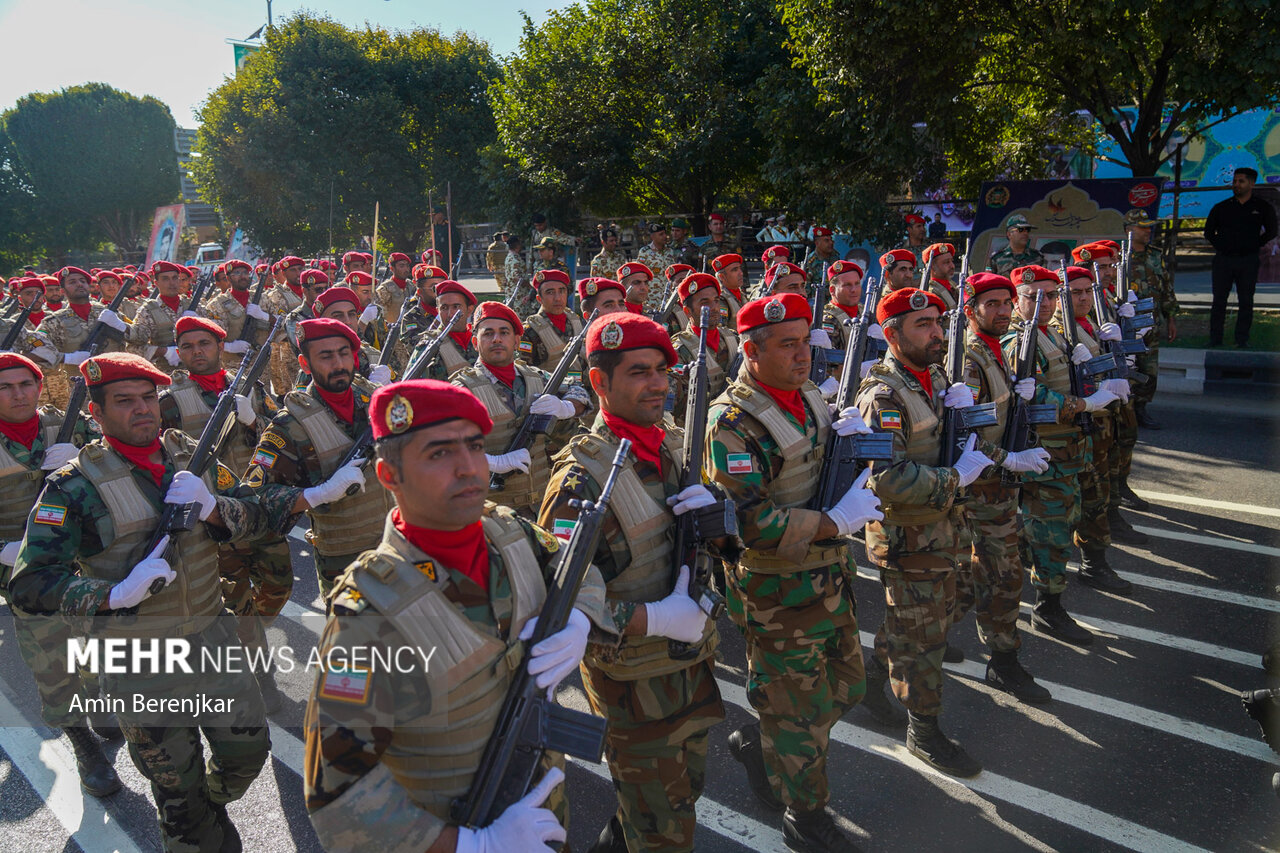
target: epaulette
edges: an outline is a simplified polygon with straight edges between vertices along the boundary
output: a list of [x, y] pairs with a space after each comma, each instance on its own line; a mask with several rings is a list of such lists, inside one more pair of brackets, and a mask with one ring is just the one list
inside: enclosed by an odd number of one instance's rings
[[331, 605], [334, 610], [342, 609], [353, 615], [359, 613], [368, 607], [368, 601], [356, 588], [345, 586], [335, 591], [331, 599]]
[[744, 414], [743, 410], [736, 405], [731, 404], [719, 415], [716, 422], [721, 425], [728, 426], [735, 426], [740, 421]]

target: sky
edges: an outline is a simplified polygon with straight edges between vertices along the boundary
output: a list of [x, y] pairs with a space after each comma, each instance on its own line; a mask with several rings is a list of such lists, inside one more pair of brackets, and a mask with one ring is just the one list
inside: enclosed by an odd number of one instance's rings
[[[48, 92], [88, 82], [102, 82], [136, 95], [151, 95], [168, 104], [179, 127], [198, 127], [195, 112], [208, 93], [234, 71], [233, 49], [225, 39], [245, 39], [267, 20], [267, 0], [0, 0], [0, 63], [0, 112], [11, 108], [21, 96], [37, 91]], [[276, 23], [303, 8], [356, 28], [367, 22], [393, 30], [429, 26], [450, 35], [462, 29], [484, 39], [499, 57], [516, 51], [522, 27], [521, 9], [539, 24], [550, 9], [571, 5], [563, 0], [466, 0], [457, 3], [438, 0], [273, 0], [271, 10]]]

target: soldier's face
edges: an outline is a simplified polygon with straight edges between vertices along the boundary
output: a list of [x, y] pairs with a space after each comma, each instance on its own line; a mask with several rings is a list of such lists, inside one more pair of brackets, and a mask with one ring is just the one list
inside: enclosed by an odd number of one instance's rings
[[347, 390], [351, 385], [355, 369], [355, 354], [348, 339], [339, 337], [331, 337], [304, 344], [305, 352], [299, 358], [302, 369], [310, 374], [318, 387], [332, 393], [341, 393]]
[[237, 265], [227, 276], [229, 282], [232, 288], [239, 291], [249, 290], [252, 282], [252, 273], [247, 269]]
[[329, 288], [330, 283], [320, 280], [303, 286], [304, 300], [305, 304], [310, 305], [314, 302], [319, 295]]
[[484, 450], [484, 438], [478, 426], [470, 421], [458, 419], [421, 429], [409, 434], [403, 446], [399, 467], [393, 467], [384, 459], [378, 459], [375, 468], [377, 478], [394, 496], [403, 519], [409, 524], [435, 530], [458, 530], [479, 520], [488, 494], [489, 469]]
[[710, 219], [708, 225], [711, 235], [718, 241], [723, 234], [725, 229], [725, 224], [723, 220], [715, 219]]
[[828, 255], [832, 252], [834, 244], [834, 240], [832, 236], [817, 236], [814, 241], [816, 251], [821, 254]]
[[320, 316], [337, 320], [353, 330], [357, 330], [361, 308], [348, 301], [340, 301], [332, 304], [323, 310]]
[[773, 287], [773, 293], [777, 294], [788, 293], [805, 294], [805, 278], [802, 274], [792, 273], [775, 280]]
[[1068, 284], [1071, 293], [1072, 303], [1072, 309], [1077, 319], [1088, 317], [1092, 307], [1092, 281], [1087, 278], [1078, 278], [1070, 280]]
[[888, 273], [889, 282], [892, 290], [895, 290], [910, 286], [914, 283], [915, 277], [915, 269], [914, 265], [902, 262], [896, 262]]
[[90, 413], [99, 424], [103, 434], [133, 446], [142, 447], [151, 444], [159, 434], [160, 420], [158, 396], [155, 384], [147, 380], [137, 379], [116, 381], [104, 386], [104, 398], [102, 406], [91, 401]]
[[787, 391], [799, 389], [808, 378], [811, 362], [809, 339], [810, 327], [805, 320], [797, 318], [768, 326], [768, 337], [759, 345], [749, 338], [744, 345], [744, 354], [749, 371], [758, 380], [772, 387]]
[[283, 271], [284, 280], [290, 285], [296, 287], [299, 283], [299, 279], [303, 271], [303, 267], [295, 264]]
[[540, 286], [537, 299], [548, 314], [557, 315], [564, 313], [567, 305], [568, 291], [567, 287], [561, 283], [552, 281]]
[[544, 262], [549, 262], [553, 260], [555, 255], [555, 249], [551, 247], [539, 248], [538, 251], [540, 259]]
[[161, 296], [172, 298], [178, 296], [182, 293], [182, 278], [175, 272], [169, 271], [157, 274], [155, 280], [157, 288]]
[[687, 229], [672, 226], [671, 231], [671, 239], [677, 243], [679, 243], [686, 239], [688, 233]]
[[884, 329], [886, 340], [896, 356], [906, 364], [916, 369], [923, 369], [929, 365], [941, 363], [944, 357], [943, 332], [941, 313], [936, 306], [931, 305], [925, 309], [905, 315], [902, 325], [896, 328], [888, 327]]
[[856, 307], [860, 299], [862, 287], [861, 283], [862, 277], [855, 270], [838, 275], [832, 281], [830, 287], [831, 297], [839, 304], [849, 307]]
[[1128, 232], [1132, 237], [1132, 244], [1134, 248], [1140, 250], [1144, 248], [1149, 244], [1151, 235], [1151, 228], [1146, 226], [1139, 226], [1135, 225], [1129, 227]]
[[956, 268], [955, 256], [949, 253], [940, 253], [933, 256], [933, 261], [931, 269], [931, 275], [934, 278], [945, 279], [950, 279], [954, 273]]
[[980, 294], [966, 302], [965, 312], [977, 329], [988, 336], [998, 337], [1007, 332], [1010, 324], [1014, 303], [1013, 295], [1006, 289], [997, 289]]
[[63, 288], [60, 284], [55, 284], [51, 283], [46, 285], [45, 290], [45, 295], [46, 301], [58, 302], [62, 302], [65, 296]]
[[1098, 274], [1100, 283], [1105, 287], [1114, 285], [1116, 278], [1116, 263], [1113, 261], [1103, 261], [1098, 264]]
[[391, 269], [394, 276], [398, 278], [403, 279], [407, 277], [410, 271], [411, 263], [407, 260], [398, 260], [391, 265]]
[[177, 343], [178, 356], [184, 367], [192, 374], [201, 375], [216, 373], [221, 367], [220, 362], [222, 351], [222, 344], [215, 336], [206, 331], [197, 330], [183, 334]]
[[627, 292], [627, 300], [635, 304], [643, 304], [648, 298], [650, 283], [650, 279], [642, 273], [627, 276], [622, 283]]
[[88, 300], [89, 296], [89, 282], [84, 276], [77, 273], [73, 273], [65, 276], [61, 281], [62, 288], [69, 300], [73, 302], [82, 302]]
[[18, 297], [21, 303], [24, 308], [30, 305], [38, 299], [42, 299], [44, 295], [40, 289], [36, 288], [26, 288], [19, 292]]
[[610, 377], [603, 369], [592, 367], [589, 372], [590, 381], [601, 399], [602, 409], [642, 427], [654, 426], [662, 419], [668, 387], [668, 368], [665, 354], [657, 348], [625, 351]]
[[98, 284], [101, 296], [103, 301], [109, 303], [119, 291], [121, 285], [116, 279], [109, 277], [104, 277], [99, 279]]
[[25, 423], [36, 415], [41, 384], [30, 370], [20, 367], [0, 370], [0, 421], [11, 423]]
[[698, 325], [703, 306], [710, 308], [710, 321], [712, 327], [720, 324], [721, 318], [717, 289], [710, 287], [703, 287], [689, 297], [683, 309], [694, 325]]
[[728, 288], [734, 290], [740, 290], [743, 279], [743, 266], [739, 263], [734, 263], [729, 265], [717, 273], [717, 277], [721, 283], [722, 287]]
[[591, 306], [587, 311], [588, 315], [592, 311], [598, 310], [601, 316], [612, 313], [627, 312], [624, 295], [612, 287], [600, 292]]
[[603, 244], [605, 249], [611, 252], [617, 249], [619, 238], [616, 234], [610, 234], [606, 236]]
[[[1017, 308], [1019, 314], [1024, 320], [1033, 321], [1038, 325], [1046, 325], [1052, 317], [1056, 310], [1059, 297], [1055, 285], [1049, 282], [1040, 282], [1036, 283], [1020, 285], [1018, 289]], [[1036, 313], [1035, 308], [1037, 290], [1045, 291], [1039, 314], [1033, 317]]]
[[481, 322], [474, 332], [473, 343], [482, 360], [487, 364], [499, 367], [509, 366], [515, 361], [517, 341], [514, 328], [505, 320], [488, 319]]
[[361, 284], [352, 284], [346, 285], [355, 292], [360, 302], [360, 308], [366, 307], [371, 303], [373, 292], [373, 285], [360, 283]]
[[1026, 227], [1015, 227], [1007, 230], [1007, 234], [1011, 249], [1016, 253], [1020, 253], [1026, 250], [1030, 240], [1030, 228]]
[[[454, 293], [447, 293], [438, 297], [438, 303], [439, 315], [442, 322], [446, 322], [459, 312], [465, 310], [468, 303], [464, 296]], [[461, 331], [461, 329], [455, 329], [455, 331]]]
[[656, 231], [651, 233], [651, 241], [656, 248], [660, 250], [666, 247], [668, 236], [667, 232], [663, 230], [664, 231]]
[[922, 241], [925, 235], [926, 227], [923, 222], [914, 222], [908, 225], [907, 232], [909, 237], [914, 241]]
[[446, 279], [429, 279], [419, 285], [419, 298], [422, 305], [436, 306], [437, 300], [435, 286]]

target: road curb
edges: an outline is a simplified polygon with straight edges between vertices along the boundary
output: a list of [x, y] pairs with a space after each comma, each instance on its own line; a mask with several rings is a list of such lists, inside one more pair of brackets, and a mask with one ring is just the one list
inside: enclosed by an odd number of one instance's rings
[[1280, 353], [1227, 350], [1186, 349], [1167, 347], [1160, 351], [1159, 389], [1173, 393], [1193, 395], [1217, 395], [1224, 396], [1241, 395], [1271, 399], [1280, 399]]

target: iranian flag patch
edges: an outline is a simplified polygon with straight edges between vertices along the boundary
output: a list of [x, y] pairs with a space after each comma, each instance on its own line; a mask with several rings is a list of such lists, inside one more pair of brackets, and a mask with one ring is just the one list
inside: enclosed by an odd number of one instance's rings
[[889, 429], [902, 430], [902, 419], [900, 411], [894, 410], [883, 410], [879, 413], [880, 429]]
[[748, 474], [753, 472], [753, 461], [750, 453], [735, 453], [727, 455], [727, 469], [729, 474]]
[[67, 512], [67, 508], [53, 505], [39, 504], [38, 503], [34, 519], [36, 523], [57, 526], [63, 525]]
[[321, 698], [361, 705], [367, 703], [369, 688], [369, 674], [368, 670], [346, 669], [333, 669], [325, 673], [319, 693]]
[[558, 538], [568, 541], [571, 537], [573, 531], [576, 527], [577, 519], [555, 519], [552, 532]]

